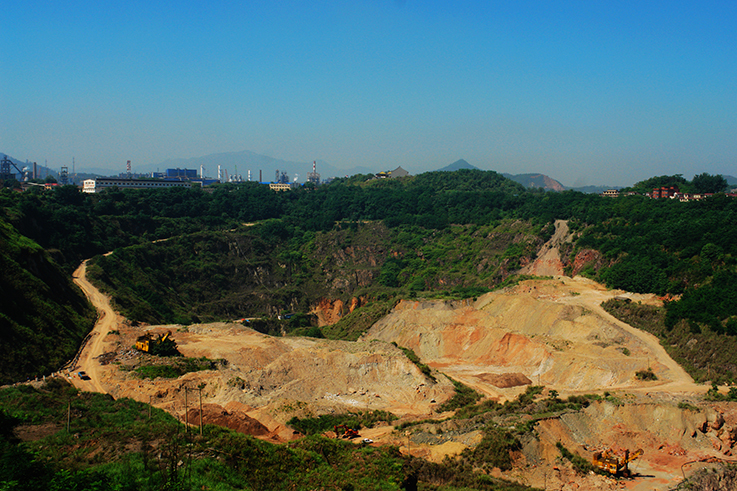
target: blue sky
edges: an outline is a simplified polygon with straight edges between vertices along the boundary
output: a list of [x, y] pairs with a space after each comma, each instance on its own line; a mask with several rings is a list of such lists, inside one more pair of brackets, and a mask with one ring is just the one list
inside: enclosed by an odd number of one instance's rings
[[737, 1], [452, 1], [412, 0], [141, 2], [3, 0], [0, 5], [3, 20], [0, 47], [0, 152], [59, 168], [75, 160], [78, 172], [86, 167], [124, 171], [126, 159], [135, 167], [156, 164], [168, 159], [247, 150], [277, 158], [303, 162], [322, 159], [339, 168], [359, 166], [382, 170], [400, 165], [413, 172], [433, 170], [463, 158], [479, 168], [512, 173], [542, 172], [568, 185], [627, 185], [654, 175], [681, 173], [689, 179], [698, 172], [737, 174]]

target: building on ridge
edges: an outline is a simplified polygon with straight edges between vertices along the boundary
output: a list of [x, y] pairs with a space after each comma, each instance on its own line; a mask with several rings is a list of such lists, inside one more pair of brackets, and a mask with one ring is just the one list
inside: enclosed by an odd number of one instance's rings
[[667, 198], [671, 198], [676, 196], [679, 192], [679, 188], [676, 186], [668, 186], [670, 187], [662, 186], [664, 187], [653, 189], [651, 197], [654, 199]]

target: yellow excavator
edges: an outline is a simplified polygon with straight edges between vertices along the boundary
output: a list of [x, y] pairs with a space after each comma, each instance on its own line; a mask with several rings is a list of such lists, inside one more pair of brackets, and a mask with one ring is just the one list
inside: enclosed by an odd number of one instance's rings
[[154, 346], [162, 343], [169, 339], [171, 335], [171, 331], [167, 331], [164, 335], [159, 335], [155, 339], [151, 333], [147, 333], [137, 338], [136, 343], [136, 349], [145, 352], [149, 353]]
[[593, 465], [602, 470], [614, 476], [621, 475], [629, 475], [629, 471], [628, 464], [638, 458], [643, 454], [643, 450], [639, 449], [632, 453], [628, 450], [625, 450], [623, 455], [615, 453], [612, 449], [608, 449], [602, 452], [598, 452], [594, 453], [592, 461]]

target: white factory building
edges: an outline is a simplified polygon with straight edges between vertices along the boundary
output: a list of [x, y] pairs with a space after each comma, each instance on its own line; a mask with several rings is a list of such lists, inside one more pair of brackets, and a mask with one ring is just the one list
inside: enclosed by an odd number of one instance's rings
[[84, 180], [82, 191], [86, 193], [96, 193], [111, 187], [117, 187], [121, 189], [157, 189], [179, 187], [191, 188], [191, 183], [186, 181], [170, 180], [147, 180], [119, 178], [97, 178], [93, 179]]

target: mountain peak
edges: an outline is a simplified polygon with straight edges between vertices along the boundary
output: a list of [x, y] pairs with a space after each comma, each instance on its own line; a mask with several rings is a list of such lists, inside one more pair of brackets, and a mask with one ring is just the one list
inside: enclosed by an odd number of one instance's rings
[[437, 171], [450, 171], [448, 172], [456, 171], [462, 169], [472, 169], [479, 170], [478, 168], [470, 164], [463, 159], [460, 159], [455, 162], [440, 169]]

